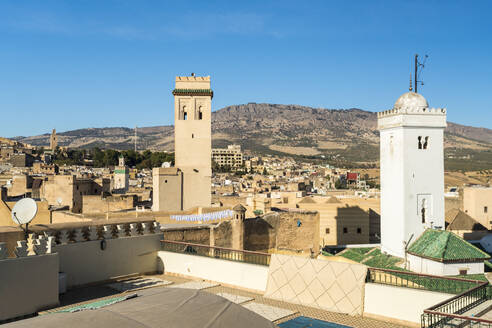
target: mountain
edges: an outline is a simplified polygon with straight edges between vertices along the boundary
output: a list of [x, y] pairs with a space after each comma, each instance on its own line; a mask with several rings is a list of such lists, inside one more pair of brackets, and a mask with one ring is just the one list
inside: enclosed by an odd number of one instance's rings
[[[296, 105], [263, 104], [247, 103], [249, 104], [228, 106], [212, 113], [213, 147], [223, 147], [232, 143], [239, 143], [245, 149], [265, 154], [316, 156], [323, 155], [329, 159], [342, 159], [349, 162], [373, 162], [378, 160], [379, 133], [377, 129], [377, 114], [360, 109], [332, 109], [314, 108]], [[87, 128], [59, 133], [59, 144], [63, 146], [82, 148], [96, 147], [122, 149], [132, 149], [134, 142], [134, 129], [119, 127], [110, 128]], [[492, 163], [492, 130], [467, 126], [449, 122], [445, 132], [445, 147], [452, 158], [458, 159], [476, 153], [491, 152]], [[138, 149], [173, 150], [173, 126], [156, 126], [152, 127], [138, 128]], [[34, 145], [45, 146], [49, 145], [49, 133], [38, 136], [14, 138], [15, 140]]]

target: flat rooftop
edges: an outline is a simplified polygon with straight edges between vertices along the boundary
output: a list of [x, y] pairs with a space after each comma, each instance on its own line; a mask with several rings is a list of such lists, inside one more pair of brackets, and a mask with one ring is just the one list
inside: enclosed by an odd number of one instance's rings
[[[40, 315], [66, 310], [94, 303], [134, 294], [149, 294], [149, 289], [156, 290], [162, 288], [168, 288], [179, 287], [179, 285], [189, 283], [197, 285], [202, 284], [204, 288], [197, 288], [202, 291], [229, 298], [236, 298], [235, 303], [256, 311], [255, 307], [261, 307], [265, 305], [267, 310], [261, 309], [258, 313], [266, 318], [271, 316], [269, 320], [278, 316], [282, 317], [270, 321], [274, 324], [279, 324], [300, 316], [308, 317], [356, 328], [400, 328], [407, 327], [401, 325], [358, 316], [354, 316], [326, 311], [305, 306], [265, 298], [260, 294], [249, 291], [200, 280], [194, 280], [174, 275], [163, 274], [157, 275], [138, 276], [122, 279], [115, 283], [99, 284], [81, 288], [71, 289], [64, 294], [60, 295], [60, 306], [40, 313]], [[120, 287], [126, 285], [130, 286], [128, 290], [122, 292]], [[115, 284], [119, 286], [120, 290], [114, 289]], [[159, 284], [160, 280], [165, 282], [165, 285]]]

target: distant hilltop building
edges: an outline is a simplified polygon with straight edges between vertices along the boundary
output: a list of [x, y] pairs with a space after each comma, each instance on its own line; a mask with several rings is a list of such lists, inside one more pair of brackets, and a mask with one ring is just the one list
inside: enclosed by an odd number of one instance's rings
[[210, 77], [198, 77], [193, 74], [190, 76], [176, 77], [175, 86], [173, 93], [175, 101], [175, 168], [153, 168], [153, 211], [184, 210], [199, 206], [211, 206], [211, 103], [213, 92], [210, 87]]
[[58, 138], [56, 133], [56, 129], [53, 129], [50, 138], [50, 148], [51, 150], [55, 150], [58, 145]]
[[218, 166], [223, 167], [229, 167], [234, 170], [240, 169], [243, 165], [243, 155], [241, 151], [241, 146], [233, 144], [234, 145], [228, 145], [228, 147], [224, 149], [225, 148], [216, 148], [212, 149], [212, 159]]
[[408, 92], [399, 97], [391, 110], [378, 113], [378, 127], [380, 131], [381, 208], [381, 247], [384, 252], [403, 258], [409, 245], [417, 240], [427, 228], [445, 229], [444, 214], [444, 168], [443, 145], [443, 132], [446, 125], [446, 110], [439, 108], [429, 108], [427, 101], [422, 95], [412, 92]]

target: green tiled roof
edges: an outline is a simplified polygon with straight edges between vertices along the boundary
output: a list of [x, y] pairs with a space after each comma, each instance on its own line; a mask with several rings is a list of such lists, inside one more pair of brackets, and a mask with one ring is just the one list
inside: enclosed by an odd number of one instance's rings
[[209, 95], [213, 96], [213, 91], [210, 89], [174, 89], [172, 92], [173, 95]]
[[490, 258], [489, 255], [453, 233], [448, 231], [441, 230], [427, 229], [408, 249], [408, 253], [422, 257], [444, 262], [461, 262], [469, 260], [485, 260]]

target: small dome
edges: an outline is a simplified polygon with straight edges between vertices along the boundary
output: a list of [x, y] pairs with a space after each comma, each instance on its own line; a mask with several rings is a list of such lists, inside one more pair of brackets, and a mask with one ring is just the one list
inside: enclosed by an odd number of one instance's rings
[[420, 94], [413, 92], [407, 92], [399, 97], [397, 101], [396, 101], [394, 105], [394, 109], [405, 108], [428, 108], [428, 104], [425, 98]]

